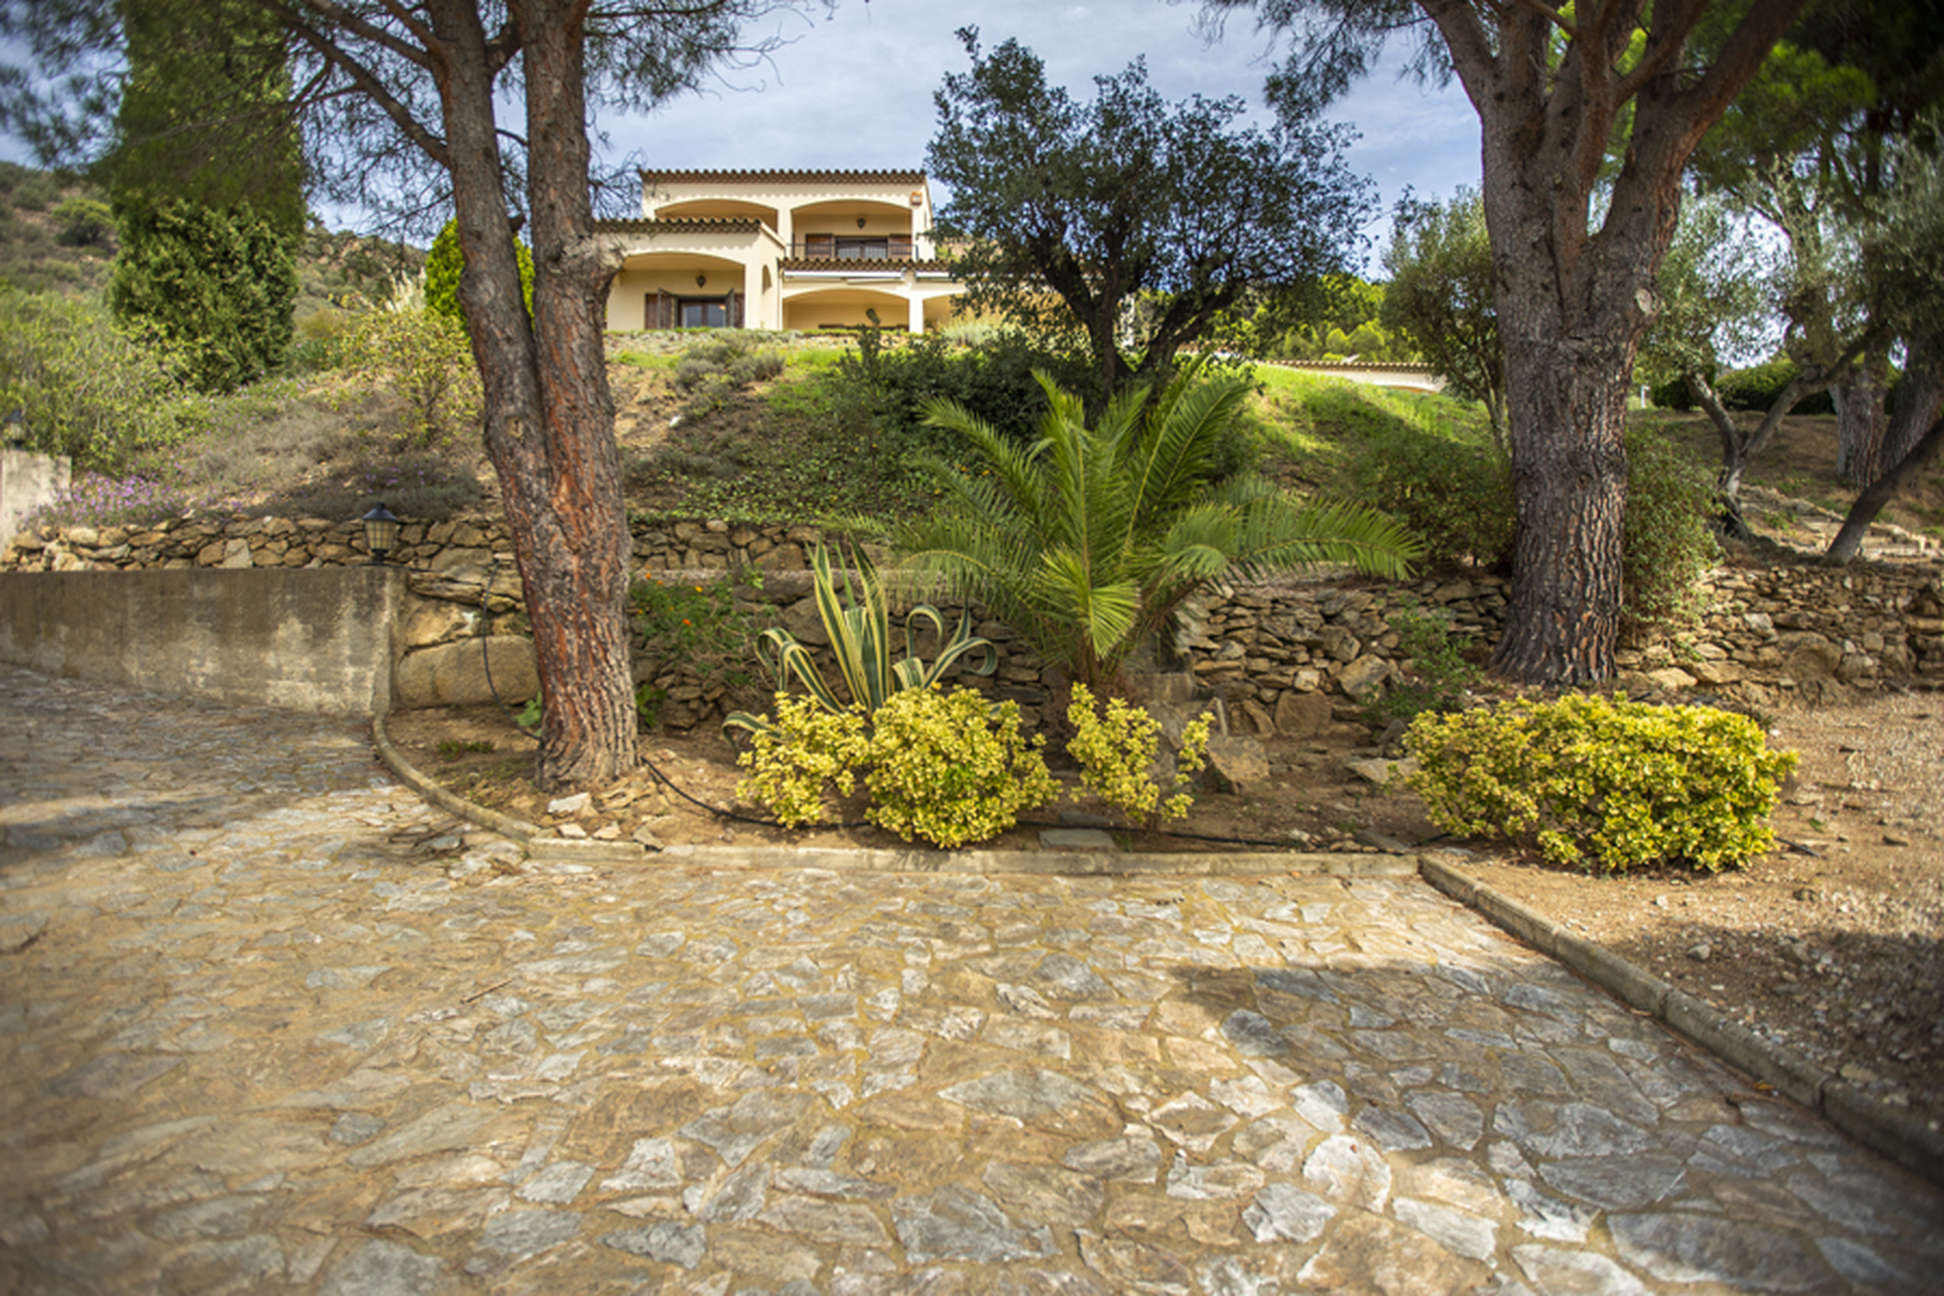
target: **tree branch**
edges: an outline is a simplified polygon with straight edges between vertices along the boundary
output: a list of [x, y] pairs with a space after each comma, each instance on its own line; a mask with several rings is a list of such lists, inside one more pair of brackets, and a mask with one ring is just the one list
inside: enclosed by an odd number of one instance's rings
[[1421, 0], [1421, 7], [1438, 28], [1450, 52], [1453, 67], [1481, 115], [1488, 111], [1490, 81], [1503, 70], [1478, 19], [1476, 9], [1455, 0]]
[[329, 65], [339, 69], [394, 122], [402, 134], [442, 167], [450, 169], [450, 156], [443, 141], [424, 126], [370, 68], [351, 56], [325, 34], [317, 30], [299, 14], [286, 5], [267, 0], [267, 6], [282, 17], [287, 27]]
[[[423, 47], [415, 46], [380, 27], [361, 18], [333, 0], [292, 0], [292, 3], [353, 34], [369, 41], [427, 70], [434, 68], [430, 41]], [[273, 2], [271, 8], [284, 12], [287, 25], [309, 27], [298, 13], [288, 5]]]
[[[1802, 9], [1807, 0], [1765, 0], [1749, 9], [1703, 77], [1678, 95], [1678, 110], [1693, 125], [1691, 147], [1737, 96]], [[1683, 36], [1698, 18], [1698, 14], [1688, 20]]]

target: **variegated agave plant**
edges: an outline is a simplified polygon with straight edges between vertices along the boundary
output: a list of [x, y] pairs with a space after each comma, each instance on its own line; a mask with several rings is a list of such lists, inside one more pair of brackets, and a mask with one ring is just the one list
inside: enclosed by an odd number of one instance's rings
[[[858, 706], [869, 716], [899, 690], [929, 687], [961, 659], [974, 675], [992, 675], [997, 667], [997, 653], [989, 640], [970, 634], [967, 617], [962, 616], [954, 633], [946, 640], [942, 614], [931, 604], [916, 604], [905, 617], [903, 657], [893, 658], [887, 593], [872, 564], [861, 550], [846, 551], [844, 569], [834, 572], [829, 551], [819, 544], [812, 557], [813, 586], [818, 613], [851, 701], [845, 703], [826, 681], [810, 650], [785, 628], [769, 628], [760, 636], [758, 650], [781, 683], [795, 677], [822, 708], [836, 713]], [[927, 621], [944, 641], [935, 659], [927, 665], [917, 654], [916, 626]], [[738, 711], [725, 718], [724, 728], [756, 732], [771, 728], [766, 718]]]

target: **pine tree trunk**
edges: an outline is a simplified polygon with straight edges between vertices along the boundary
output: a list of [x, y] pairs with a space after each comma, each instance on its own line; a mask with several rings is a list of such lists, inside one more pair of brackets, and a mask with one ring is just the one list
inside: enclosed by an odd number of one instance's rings
[[630, 551], [601, 335], [601, 307], [613, 260], [591, 237], [579, 22], [543, 0], [511, 6], [523, 41], [530, 167], [528, 186], [535, 270], [532, 320], [524, 305], [500, 167], [485, 42], [475, 7], [460, 0], [433, 0], [427, 5], [449, 53], [442, 93], [459, 234], [466, 261], [458, 289], [485, 389], [485, 446], [495, 468], [524, 592], [545, 704], [535, 781], [548, 790], [602, 783], [634, 768], [637, 758], [629, 641], [624, 613]]
[[1513, 488], [1518, 507], [1512, 595], [1504, 632], [1493, 655], [1493, 669], [1515, 680], [1564, 684], [1597, 683], [1611, 677], [1622, 603], [1622, 532], [1627, 476], [1623, 437], [1630, 365], [1609, 337], [1506, 339]]

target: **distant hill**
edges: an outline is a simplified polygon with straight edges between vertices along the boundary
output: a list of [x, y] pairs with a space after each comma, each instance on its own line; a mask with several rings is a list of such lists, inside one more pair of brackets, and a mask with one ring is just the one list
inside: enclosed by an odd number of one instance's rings
[[[81, 177], [0, 162], [0, 283], [29, 291], [91, 292], [105, 288], [117, 239], [100, 190]], [[301, 286], [295, 312], [300, 323], [309, 316], [387, 299], [399, 277], [415, 277], [423, 264], [425, 251], [403, 243], [343, 231], [331, 232], [314, 218], [297, 259]]]

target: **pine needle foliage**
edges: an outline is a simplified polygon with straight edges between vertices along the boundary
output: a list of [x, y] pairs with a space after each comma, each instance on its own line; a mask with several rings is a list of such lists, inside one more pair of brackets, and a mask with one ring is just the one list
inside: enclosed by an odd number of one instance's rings
[[1112, 401], [1091, 428], [1084, 419], [1082, 398], [1037, 373], [1049, 405], [1032, 446], [1022, 447], [952, 401], [927, 402], [927, 423], [963, 438], [966, 451], [957, 465], [935, 460], [930, 466], [944, 492], [939, 509], [902, 527], [895, 539], [911, 568], [942, 580], [1014, 628], [1050, 663], [1095, 689], [1114, 681], [1130, 651], [1169, 620], [1182, 601], [1212, 579], [1251, 577], [1312, 564], [1343, 563], [1382, 577], [1401, 578], [1418, 552], [1417, 543], [1382, 515], [1357, 505], [1301, 502], [1252, 475], [1221, 477], [1251, 387], [1238, 377], [1202, 381], [1191, 370], [1150, 400], [1147, 389], [1133, 388]]

